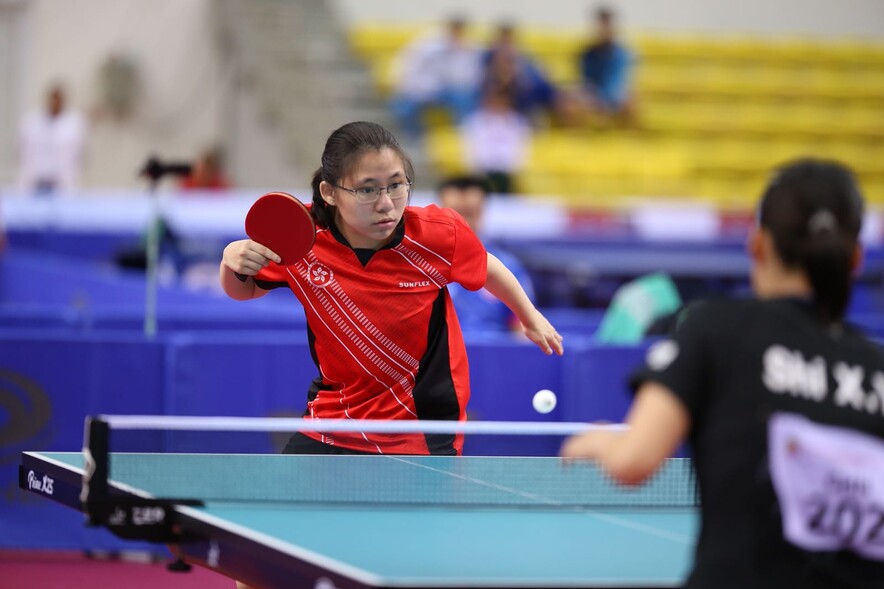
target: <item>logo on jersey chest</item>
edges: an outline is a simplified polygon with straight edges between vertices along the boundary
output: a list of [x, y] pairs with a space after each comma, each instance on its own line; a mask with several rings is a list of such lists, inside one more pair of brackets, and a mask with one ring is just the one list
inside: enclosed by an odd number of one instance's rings
[[415, 288], [431, 286], [432, 282], [427, 280], [427, 281], [400, 282], [397, 284], [401, 288]]
[[312, 285], [319, 288], [324, 288], [330, 284], [333, 277], [333, 271], [327, 266], [318, 262], [314, 262], [309, 265], [307, 269], [307, 279], [310, 283]]

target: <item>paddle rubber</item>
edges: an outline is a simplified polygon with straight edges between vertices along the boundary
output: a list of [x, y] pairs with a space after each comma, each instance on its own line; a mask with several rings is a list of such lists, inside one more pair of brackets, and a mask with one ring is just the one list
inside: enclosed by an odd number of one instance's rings
[[270, 192], [258, 198], [246, 215], [245, 224], [246, 234], [254, 241], [270, 249], [282, 258], [281, 265], [290, 265], [302, 258], [310, 251], [315, 240], [315, 225], [308, 209], [298, 200], [289, 194], [281, 192]]

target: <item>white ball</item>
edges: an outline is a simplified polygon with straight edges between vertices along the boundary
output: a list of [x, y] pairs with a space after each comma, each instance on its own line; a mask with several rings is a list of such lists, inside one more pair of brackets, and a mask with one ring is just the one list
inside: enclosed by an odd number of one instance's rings
[[538, 413], [545, 414], [550, 412], [555, 408], [557, 401], [556, 395], [550, 389], [543, 389], [536, 392], [533, 398], [533, 407]]

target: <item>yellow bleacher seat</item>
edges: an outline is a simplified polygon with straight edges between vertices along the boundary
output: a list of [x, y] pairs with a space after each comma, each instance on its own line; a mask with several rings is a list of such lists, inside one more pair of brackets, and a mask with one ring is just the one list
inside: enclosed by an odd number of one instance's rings
[[348, 31], [348, 39], [350, 46], [357, 55], [369, 61], [382, 56], [388, 56], [396, 53], [418, 36], [427, 32], [431, 28], [428, 24], [408, 25], [392, 25], [381, 23], [366, 23], [353, 28]]
[[653, 61], [686, 63], [706, 60], [709, 51], [714, 51], [715, 44], [709, 42], [708, 38], [689, 33], [676, 36], [660, 36], [648, 35], [636, 37], [633, 42], [642, 61]]
[[578, 60], [576, 55], [566, 54], [558, 54], [554, 55], [540, 56], [537, 61], [539, 66], [544, 70], [551, 81], [555, 84], [567, 86], [575, 85], [580, 82], [580, 76]]
[[426, 146], [427, 155], [437, 169], [447, 175], [460, 173], [467, 170], [467, 164], [464, 157], [465, 153], [460, 135], [454, 128], [435, 128], [427, 135]]
[[871, 206], [875, 206], [884, 208], [884, 180], [877, 180], [865, 182], [861, 181], [861, 187], [867, 202]]
[[518, 31], [517, 41], [528, 53], [539, 58], [546, 56], [576, 56], [587, 43], [585, 33], [581, 30], [538, 29], [532, 28], [525, 28]]

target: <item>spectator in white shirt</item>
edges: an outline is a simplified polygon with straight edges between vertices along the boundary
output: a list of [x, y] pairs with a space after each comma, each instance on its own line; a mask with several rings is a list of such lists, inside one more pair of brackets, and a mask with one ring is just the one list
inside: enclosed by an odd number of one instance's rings
[[29, 113], [21, 123], [19, 148], [20, 156], [19, 185], [22, 190], [36, 194], [64, 193], [76, 189], [79, 183], [87, 131], [85, 121], [79, 113], [66, 108], [66, 96], [63, 87], [55, 83], [47, 92], [45, 110]]
[[456, 123], [461, 122], [466, 115], [474, 109], [481, 79], [481, 55], [479, 49], [468, 42], [465, 38], [467, 23], [463, 18], [453, 18], [448, 23], [445, 35], [420, 38], [405, 48], [398, 58], [397, 86], [392, 103], [393, 112], [406, 134], [412, 139], [418, 139], [423, 133], [422, 115], [426, 107], [439, 106], [448, 110]]
[[472, 169], [486, 177], [492, 193], [505, 194], [516, 192], [512, 176], [520, 170], [525, 161], [531, 140], [532, 130], [528, 119], [513, 106], [512, 93], [504, 87], [494, 86], [488, 89], [484, 95], [482, 107], [466, 118], [461, 129], [468, 164]]

